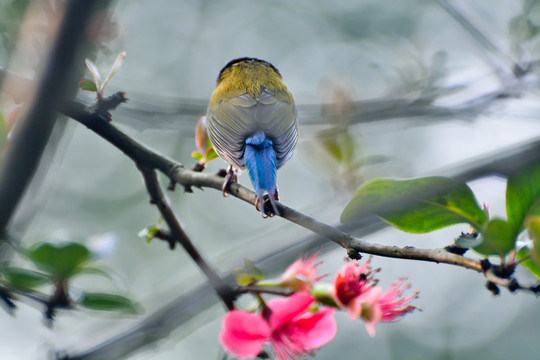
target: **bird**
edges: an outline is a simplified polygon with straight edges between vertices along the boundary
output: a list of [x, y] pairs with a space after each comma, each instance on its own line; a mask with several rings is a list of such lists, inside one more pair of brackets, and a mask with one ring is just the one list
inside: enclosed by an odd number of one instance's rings
[[[229, 164], [223, 190], [225, 196], [230, 182], [237, 180], [234, 169], [247, 170], [257, 196], [256, 207], [264, 217], [279, 215], [275, 201], [279, 200], [277, 189], [277, 172], [292, 156], [298, 140], [297, 113], [293, 96], [284, 83], [278, 69], [268, 62], [257, 58], [244, 57], [230, 60], [219, 72], [216, 87], [210, 98], [206, 115], [208, 136], [217, 154]], [[270, 209], [264, 209], [267, 198], [270, 202]]]

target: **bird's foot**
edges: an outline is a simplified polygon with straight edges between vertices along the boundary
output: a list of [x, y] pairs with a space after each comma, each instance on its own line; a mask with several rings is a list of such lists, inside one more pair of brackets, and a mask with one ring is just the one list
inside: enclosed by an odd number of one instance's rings
[[235, 182], [237, 182], [237, 177], [236, 173], [233, 168], [231, 164], [227, 170], [225, 175], [223, 184], [222, 188], [222, 192], [224, 197], [228, 197], [230, 194], [230, 185]]
[[[263, 195], [263, 207], [264, 211], [261, 211], [261, 202], [259, 197], [257, 197], [255, 204], [256, 210], [261, 212], [263, 218], [273, 217], [277, 214], [276, 213], [270, 200], [270, 198], [268, 194], [264, 194], [266, 195]], [[276, 198], [276, 194], [274, 194], [274, 199], [279, 200], [277, 199]]]

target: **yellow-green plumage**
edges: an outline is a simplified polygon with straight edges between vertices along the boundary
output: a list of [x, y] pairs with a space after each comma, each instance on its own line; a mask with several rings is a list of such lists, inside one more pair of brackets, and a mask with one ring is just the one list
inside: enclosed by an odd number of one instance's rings
[[272, 93], [276, 98], [279, 101], [294, 105], [294, 101], [292, 95], [282, 81], [281, 75], [272, 67], [260, 62], [254, 61], [243, 61], [224, 68], [218, 78], [217, 86], [211, 98], [209, 106], [216, 107], [220, 102], [246, 93], [250, 98], [255, 99], [259, 96], [266, 90]]

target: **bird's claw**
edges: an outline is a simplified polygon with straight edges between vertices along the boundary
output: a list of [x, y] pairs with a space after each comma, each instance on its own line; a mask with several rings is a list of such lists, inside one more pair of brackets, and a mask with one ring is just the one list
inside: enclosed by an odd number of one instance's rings
[[224, 197], [228, 197], [230, 194], [230, 187], [232, 183], [237, 182], [237, 176], [235, 171], [233, 169], [231, 164], [227, 169], [222, 188], [222, 192]]
[[[264, 212], [262, 212], [262, 217], [264, 218], [273, 217], [276, 215], [273, 210], [270, 201], [269, 202], [270, 199], [268, 194], [263, 195], [263, 204]], [[261, 211], [261, 203], [259, 197], [257, 197], [255, 204], [256, 209], [257, 211]], [[278, 193], [274, 194], [274, 199], [279, 200], [276, 198], [277, 194]]]

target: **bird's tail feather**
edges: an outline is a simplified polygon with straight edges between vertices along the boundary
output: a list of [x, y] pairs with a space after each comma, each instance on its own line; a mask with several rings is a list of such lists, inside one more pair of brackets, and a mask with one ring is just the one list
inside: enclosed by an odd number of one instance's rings
[[244, 156], [244, 161], [256, 193], [259, 199], [262, 214], [265, 215], [264, 210], [264, 195], [268, 193], [275, 214], [278, 214], [277, 207], [274, 200], [274, 196], [276, 191], [276, 180], [277, 162], [272, 140], [268, 139], [263, 132], [258, 132], [247, 138], [245, 142], [246, 146]]

